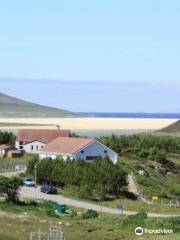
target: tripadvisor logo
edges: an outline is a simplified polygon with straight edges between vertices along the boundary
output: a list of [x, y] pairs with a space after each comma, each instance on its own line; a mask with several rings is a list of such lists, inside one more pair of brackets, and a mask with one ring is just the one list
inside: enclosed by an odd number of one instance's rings
[[138, 227], [136, 228], [135, 229], [135, 234], [138, 236], [140, 236], [144, 234], [172, 234], [173, 232], [173, 230], [171, 229], [164, 229], [166, 228], [162, 229], [148, 229], [144, 228], [144, 230], [142, 227]]
[[135, 230], [135, 234], [138, 236], [139, 236], [143, 235], [144, 231], [143, 228], [139, 227], [138, 226]]

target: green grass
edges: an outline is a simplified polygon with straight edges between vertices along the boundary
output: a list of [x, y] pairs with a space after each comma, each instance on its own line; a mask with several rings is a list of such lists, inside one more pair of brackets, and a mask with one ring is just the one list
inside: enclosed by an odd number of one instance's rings
[[[159, 200], [152, 205], [150, 205], [141, 201], [135, 201], [128, 199], [122, 197], [118, 199], [108, 201], [104, 201], [101, 203], [93, 201], [89, 201], [97, 204], [101, 204], [105, 206], [110, 207], [116, 208], [118, 204], [124, 204], [125, 210], [138, 211], [142, 209], [149, 212], [180, 214], [180, 208], [172, 207], [168, 205], [171, 199], [175, 200], [175, 195], [180, 197], [180, 179], [178, 173], [170, 175], [165, 175], [161, 172], [156, 172], [154, 168], [154, 161], [140, 159], [132, 155], [127, 155], [119, 159], [121, 167], [129, 173], [133, 172], [135, 178], [141, 191], [144, 193], [146, 198], [150, 200], [152, 199], [152, 196], [158, 196]], [[67, 186], [59, 192], [61, 194], [67, 197], [76, 199], [81, 200], [78, 193], [78, 188], [74, 187]], [[145, 171], [145, 176], [138, 175], [138, 170], [142, 168], [142, 166]], [[177, 162], [180, 156], [180, 155], [173, 155]]]
[[[59, 223], [57, 222], [62, 222], [62, 229], [64, 233], [67, 240], [128, 240], [136, 240], [137, 238], [133, 230], [139, 225], [148, 228], [153, 229], [158, 227], [171, 229], [173, 227], [176, 233], [171, 235], [156, 236], [146, 235], [141, 238], [141, 240], [147, 240], [145, 239], [155, 240], [153, 239], [162, 240], [178, 240], [180, 235], [180, 225], [179, 220], [173, 225], [173, 220], [169, 219], [147, 218], [135, 217], [117, 216], [109, 214], [100, 214], [97, 218], [85, 220], [83, 220], [81, 216], [69, 217], [60, 217], [56, 218], [49, 215], [49, 212], [53, 211], [56, 207], [56, 204], [49, 202], [41, 202], [35, 206], [30, 204], [25, 206], [19, 206], [11, 204], [5, 203], [0, 203], [0, 220], [1, 224], [0, 233], [0, 239], [5, 240], [28, 240], [31, 231], [36, 232], [40, 229], [46, 232], [50, 225], [55, 225]], [[79, 209], [73, 209], [79, 212]]]
[[143, 210], [149, 212], [161, 213], [168, 214], [175, 214], [180, 215], [180, 208], [172, 207], [171, 207], [167, 204], [160, 201], [155, 202], [153, 203], [155, 204], [151, 205], [139, 200], [135, 201], [134, 200], [119, 198], [121, 199], [118, 199], [110, 201], [103, 201], [102, 204], [103, 206], [115, 208], [120, 204], [123, 204], [124, 208], [124, 210], [135, 211]]
[[169, 154], [168, 155], [168, 159], [170, 159], [175, 163], [180, 165], [180, 154], [171, 153]]
[[164, 132], [156, 131], [158, 132], [155, 131], [151, 133], [154, 135], [161, 136], [179, 137], [180, 137], [180, 131], [172, 132]]
[[9, 118], [19, 117], [17, 118], [24, 117], [26, 118], [31, 117], [29, 118], [36, 117], [76, 117], [77, 115], [69, 111], [62, 109], [55, 108], [43, 106], [38, 104], [36, 104], [29, 102], [13, 97], [7, 95], [2, 93], [0, 93], [0, 117], [4, 118], [5, 117], [11, 117]]
[[20, 162], [25, 163], [30, 160], [34, 158], [35, 157], [31, 154], [26, 154], [21, 157], [14, 158], [10, 158], [0, 157], [0, 163], [22, 163]]
[[[169, 200], [165, 199], [162, 199], [156, 202], [155, 201], [153, 205], [150, 205], [142, 201], [138, 200], [132, 200], [121, 197], [122, 198], [106, 201], [101, 201], [103, 202], [97, 201], [93, 201], [89, 200], [88, 202], [96, 204], [101, 205], [112, 208], [117, 208], [117, 205], [122, 204], [123, 204], [124, 208], [124, 210], [131, 211], [136, 211], [143, 210], [148, 212], [152, 212], [168, 214], [175, 214], [180, 215], [180, 208], [172, 207], [171, 208], [168, 204]], [[88, 201], [79, 198], [78, 191], [76, 187], [65, 187], [64, 189], [59, 191], [59, 195], [60, 194], [67, 197], [82, 201]]]

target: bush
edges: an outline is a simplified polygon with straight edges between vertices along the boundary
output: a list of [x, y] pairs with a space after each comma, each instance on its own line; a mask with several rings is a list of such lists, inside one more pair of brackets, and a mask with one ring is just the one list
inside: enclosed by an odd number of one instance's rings
[[96, 211], [92, 210], [88, 210], [88, 211], [82, 214], [82, 219], [87, 219], [94, 218], [98, 217], [98, 213]]
[[137, 226], [142, 225], [148, 217], [147, 218], [147, 213], [143, 211], [141, 211], [135, 215], [131, 215], [126, 218], [123, 222], [123, 226], [125, 227], [130, 225]]
[[2, 176], [0, 176], [0, 193], [6, 194], [7, 195], [7, 199], [9, 202], [13, 202], [14, 203], [18, 202], [19, 198], [18, 200], [18, 193], [19, 189], [23, 184], [22, 180], [18, 177], [13, 177], [9, 178]]
[[78, 192], [81, 197], [88, 199], [106, 199], [110, 195], [118, 196], [123, 187], [127, 186], [127, 173], [119, 166], [114, 164], [107, 158], [103, 158], [99, 157], [94, 161], [90, 164], [86, 164], [81, 161], [71, 160], [69, 159], [65, 161], [60, 157], [52, 161], [51, 159], [44, 159], [38, 162], [35, 158], [29, 162], [27, 171], [32, 174], [34, 170], [34, 166], [37, 165], [37, 179], [38, 183], [49, 182], [56, 185], [62, 187], [67, 186], [76, 187]]
[[121, 190], [120, 195], [128, 199], [135, 200], [137, 200], [137, 196], [133, 193], [128, 191], [122, 191]]
[[140, 157], [159, 161], [160, 160], [164, 160], [166, 157], [166, 152], [179, 153], [180, 153], [180, 138], [178, 137], [164, 136], [158, 136], [151, 134], [140, 134], [138, 135], [121, 136], [113, 135], [110, 137], [100, 137], [99, 140], [101, 142], [115, 151], [119, 154], [122, 155], [122, 153], [133, 153]]
[[176, 196], [180, 196], [180, 185], [178, 184], [173, 184], [170, 188], [169, 192], [171, 192], [169, 193]]
[[144, 149], [141, 149], [138, 154], [139, 157], [143, 158], [147, 158], [149, 155], [149, 154], [148, 150]]

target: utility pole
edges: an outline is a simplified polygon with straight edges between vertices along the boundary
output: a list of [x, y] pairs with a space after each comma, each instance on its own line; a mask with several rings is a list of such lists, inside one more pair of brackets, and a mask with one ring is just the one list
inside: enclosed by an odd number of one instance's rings
[[58, 124], [56, 126], [59, 133], [60, 129], [60, 125]]
[[37, 166], [35, 165], [34, 169], [34, 173], [35, 177], [34, 175], [35, 184], [35, 188], [33, 189], [35, 189], [34, 194], [34, 201], [36, 201], [36, 191], [37, 177]]

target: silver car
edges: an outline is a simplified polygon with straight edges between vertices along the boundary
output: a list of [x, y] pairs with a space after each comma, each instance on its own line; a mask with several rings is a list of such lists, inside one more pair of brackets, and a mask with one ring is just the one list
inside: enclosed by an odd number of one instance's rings
[[36, 185], [32, 178], [24, 178], [23, 182], [25, 186], [30, 187], [34, 187]]

